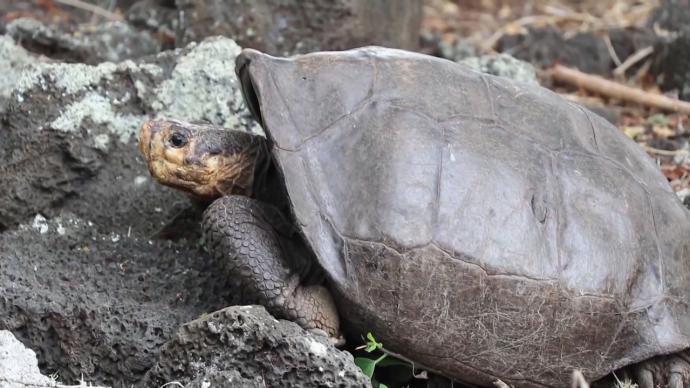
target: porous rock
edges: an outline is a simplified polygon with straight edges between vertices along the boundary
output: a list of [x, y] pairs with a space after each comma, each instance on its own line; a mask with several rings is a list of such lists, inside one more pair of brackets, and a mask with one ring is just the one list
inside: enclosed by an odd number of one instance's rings
[[128, 20], [138, 25], [143, 25], [180, 40], [179, 45], [217, 35], [232, 37], [243, 47], [255, 48], [274, 55], [286, 55], [323, 50], [339, 50], [372, 44], [409, 49], [417, 49], [423, 13], [421, 0], [382, 0], [374, 2], [366, 0], [315, 0], [309, 1], [287, 0], [177, 0], [173, 2], [165, 0], [148, 0], [133, 6], [128, 12]]
[[267, 386], [264, 380], [261, 376], [256, 376], [253, 378], [248, 378], [242, 377], [238, 371], [234, 370], [225, 370], [221, 371], [213, 370], [207, 370], [207, 371], [186, 385], [185, 388], [237, 387], [250, 388], [265, 388]]
[[663, 0], [651, 13], [646, 23], [647, 26], [651, 28], [657, 27], [669, 31], [677, 32], [684, 30], [690, 30], [690, 1], [686, 0]]
[[148, 31], [136, 29], [128, 23], [119, 21], [114, 21], [95, 24], [91, 23], [79, 24], [70, 28], [54, 25], [47, 25], [36, 19], [28, 18], [19, 18], [10, 22], [6, 27], [8, 35], [12, 37], [23, 46], [31, 51], [45, 55], [51, 58], [64, 61], [97, 64], [104, 61], [111, 61], [115, 62], [158, 53], [162, 45]]
[[136, 62], [130, 60], [118, 63], [105, 62], [98, 65], [55, 63], [37, 63], [27, 69], [17, 81], [0, 119], [4, 139], [0, 144], [0, 174], [4, 178], [0, 190], [0, 231], [25, 221], [38, 212], [51, 218], [61, 207], [93, 221], [99, 228], [150, 236], [160, 230], [169, 220], [189, 206], [189, 201], [179, 194], [152, 181], [137, 149], [137, 130], [145, 119], [158, 116], [191, 120], [205, 120], [230, 128], [259, 131], [259, 127], [251, 118], [242, 98], [234, 72], [234, 59], [241, 49], [232, 40], [218, 37]]
[[657, 81], [663, 90], [668, 91], [676, 91], [681, 99], [690, 101], [690, 27], [674, 37], [669, 41], [656, 42], [653, 65], [651, 70], [657, 77]]
[[524, 34], [505, 35], [498, 42], [498, 51], [506, 53], [540, 67], [547, 68], [558, 62], [578, 69], [584, 72], [605, 75], [609, 73], [613, 63], [605, 42], [602, 38], [592, 33], [580, 33], [568, 38], [564, 37], [562, 32], [553, 27], [531, 28]]
[[7, 388], [22, 388], [33, 387], [38, 388], [55, 386], [55, 380], [41, 374], [38, 365], [35, 353], [31, 349], [27, 349], [21, 342], [17, 340], [11, 332], [6, 330], [0, 330], [0, 387]]
[[0, 78], [0, 112], [3, 111], [2, 106], [5, 99], [9, 97], [13, 88], [15, 87], [21, 73], [29, 66], [39, 61], [39, 59], [29, 53], [19, 45], [14, 42], [10, 37], [4, 35], [0, 35], [0, 74], [3, 74]]
[[234, 302], [232, 289], [215, 263], [193, 241], [178, 241], [149, 240], [125, 234], [101, 233], [95, 229], [93, 223], [66, 212], [50, 220], [38, 214], [31, 222], [0, 235], [0, 320], [0, 330], [9, 330], [24, 343], [36, 351], [43, 373], [57, 373], [62, 381], [73, 384], [81, 378], [96, 384], [130, 387], [154, 364], [160, 346], [171, 337], [180, 324], [194, 319], [205, 312], [211, 312]]
[[274, 319], [262, 306], [236, 306], [226, 308], [188, 323], [181, 327], [174, 337], [162, 347], [158, 362], [146, 375], [140, 386], [159, 386], [170, 381], [177, 381], [183, 384], [193, 381], [196, 386], [204, 386], [202, 382], [234, 380], [238, 383], [223, 386], [254, 386], [307, 387], [371, 387], [370, 382], [354, 363], [352, 355], [337, 349], [328, 343], [326, 338], [305, 331], [294, 322]]

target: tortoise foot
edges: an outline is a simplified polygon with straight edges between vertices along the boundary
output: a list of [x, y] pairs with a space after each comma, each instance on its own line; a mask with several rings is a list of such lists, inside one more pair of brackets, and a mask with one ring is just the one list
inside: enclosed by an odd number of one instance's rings
[[632, 370], [639, 388], [654, 388], [658, 387], [679, 388], [690, 388], [690, 355], [686, 351], [666, 356], [657, 356], [633, 366]]
[[313, 334], [321, 336], [326, 337], [329, 343], [336, 347], [341, 347], [345, 345], [346, 341], [343, 335], [338, 333], [338, 336], [329, 335], [325, 330], [318, 328], [315, 328], [307, 330]]

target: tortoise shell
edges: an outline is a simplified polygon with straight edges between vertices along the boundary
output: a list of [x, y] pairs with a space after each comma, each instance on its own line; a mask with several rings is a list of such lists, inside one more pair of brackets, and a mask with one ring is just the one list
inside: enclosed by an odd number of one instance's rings
[[266, 132], [276, 164], [284, 179], [294, 220], [327, 274], [346, 329], [358, 335], [371, 331], [390, 350], [451, 377], [474, 384], [489, 384], [497, 378], [519, 386], [566, 386], [574, 368], [593, 381], [618, 368], [656, 356], [690, 347], [690, 216], [653, 161], [643, 149], [600, 116], [541, 87], [483, 74], [451, 61], [415, 53], [379, 47], [366, 47], [347, 51], [314, 53], [281, 59], [248, 49], [236, 60], [246, 101]]

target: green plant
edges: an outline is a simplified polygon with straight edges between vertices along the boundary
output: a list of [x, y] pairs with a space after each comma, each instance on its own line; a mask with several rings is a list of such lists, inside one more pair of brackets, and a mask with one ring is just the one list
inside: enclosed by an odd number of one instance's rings
[[[375, 382], [373, 377], [376, 366], [389, 355], [385, 352], [377, 358], [357, 357], [354, 360], [355, 364], [362, 370], [365, 375], [371, 379], [374, 386], [378, 388], [388, 388], [386, 384]], [[368, 332], [366, 338], [366, 344], [357, 347], [358, 350], [364, 349], [367, 353], [371, 353], [375, 350], [383, 350], [383, 344], [377, 341], [371, 332]]]
[[[376, 365], [388, 356], [385, 352], [384, 354], [379, 357], [375, 359], [364, 357], [356, 357], [354, 361], [357, 366], [370, 378], [374, 377], [373, 376]], [[374, 337], [370, 331], [367, 335], [367, 341], [365, 345], [362, 345], [356, 348], [359, 350], [364, 349], [367, 353], [371, 353], [375, 350], [383, 348], [383, 344], [377, 341]]]

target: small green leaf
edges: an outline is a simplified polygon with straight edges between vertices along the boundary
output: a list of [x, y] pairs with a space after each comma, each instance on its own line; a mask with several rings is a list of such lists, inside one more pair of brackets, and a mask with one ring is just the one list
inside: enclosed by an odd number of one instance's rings
[[376, 363], [376, 361], [368, 358], [360, 357], [356, 357], [354, 360], [355, 364], [362, 370], [365, 375], [371, 379], [373, 375], [375, 369]]
[[367, 345], [365, 351], [370, 352], [376, 349], [382, 349], [383, 345], [383, 344], [377, 341], [371, 332], [367, 332]]
[[380, 383], [378, 387], [379, 388], [388, 388], [388, 386], [386, 384]]

